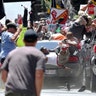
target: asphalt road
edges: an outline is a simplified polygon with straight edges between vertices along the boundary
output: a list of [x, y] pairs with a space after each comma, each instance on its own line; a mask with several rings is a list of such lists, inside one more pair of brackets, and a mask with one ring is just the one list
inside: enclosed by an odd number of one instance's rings
[[[83, 92], [78, 92], [78, 89], [72, 89], [69, 91], [68, 91], [64, 88], [61, 88], [57, 89], [43, 89], [41, 93], [41, 96], [96, 96], [96, 93], [93, 93], [88, 90], [86, 90]], [[0, 89], [0, 96], [4, 96], [4, 89]]]
[[[41, 96], [96, 96], [96, 93], [93, 93], [89, 90], [88, 89], [82, 92], [78, 92], [78, 89], [82, 86], [78, 85], [80, 84], [76, 85], [76, 82], [71, 82], [70, 84], [70, 88], [71, 88], [69, 92], [66, 86], [66, 82], [70, 79], [68, 78], [69, 79], [61, 78], [57, 79], [59, 78], [45, 78], [44, 81], [43, 88], [41, 94]], [[0, 96], [4, 96], [4, 86], [2, 82], [1, 81], [0, 79], [0, 89], [1, 87], [0, 92]]]
[[41, 96], [96, 96], [96, 93], [92, 93], [88, 90], [83, 91], [85, 92], [78, 92], [77, 93], [78, 89], [73, 89], [70, 91], [65, 90], [67, 89], [58, 89], [60, 90], [55, 89], [51, 89], [49, 90], [42, 90]]

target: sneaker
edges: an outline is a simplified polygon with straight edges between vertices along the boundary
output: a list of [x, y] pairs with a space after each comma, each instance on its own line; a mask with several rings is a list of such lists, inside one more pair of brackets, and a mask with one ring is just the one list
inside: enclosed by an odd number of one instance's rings
[[78, 92], [82, 92], [86, 90], [86, 86], [82, 86], [78, 91]]

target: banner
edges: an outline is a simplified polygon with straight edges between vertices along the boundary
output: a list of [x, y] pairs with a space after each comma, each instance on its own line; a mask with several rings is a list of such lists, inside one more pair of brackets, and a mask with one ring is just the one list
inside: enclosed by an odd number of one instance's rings
[[5, 16], [5, 12], [3, 2], [3, 0], [0, 0], [0, 19], [1, 19]]
[[60, 24], [65, 24], [68, 18], [68, 10], [66, 9], [60, 9], [52, 8], [51, 11], [50, 16], [51, 14], [51, 23], [54, 24], [59, 20], [61, 20]]

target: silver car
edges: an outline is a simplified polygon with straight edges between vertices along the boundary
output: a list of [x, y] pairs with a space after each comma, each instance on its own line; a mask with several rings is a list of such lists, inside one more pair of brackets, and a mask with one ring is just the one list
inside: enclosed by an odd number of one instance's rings
[[[64, 65], [70, 68], [68, 71], [68, 69], [60, 68], [58, 65], [58, 64], [57, 60], [58, 56], [55, 51], [49, 52], [50, 53], [46, 55], [48, 58], [48, 60], [46, 64], [45, 77], [47, 76], [48, 77], [78, 77], [76, 78], [80, 77], [80, 76], [82, 72], [82, 60], [80, 55], [80, 51], [78, 49], [77, 53], [75, 52], [77, 54], [79, 54], [75, 56], [75, 54], [73, 57], [69, 57], [69, 61]], [[45, 47], [49, 50], [54, 49], [59, 45], [57, 44], [61, 41], [55, 40], [49, 40], [51, 41], [47, 40], [41, 40], [43, 41], [38, 41], [36, 46], [39, 50], [42, 46]]]

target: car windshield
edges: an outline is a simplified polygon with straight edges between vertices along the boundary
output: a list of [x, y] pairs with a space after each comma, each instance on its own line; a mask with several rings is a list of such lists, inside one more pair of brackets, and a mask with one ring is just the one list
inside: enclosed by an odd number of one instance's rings
[[42, 47], [46, 47], [48, 49], [53, 49], [57, 47], [59, 42], [61, 41], [50, 41], [44, 40], [42, 41], [38, 41], [36, 47], [36, 48], [40, 49]]

